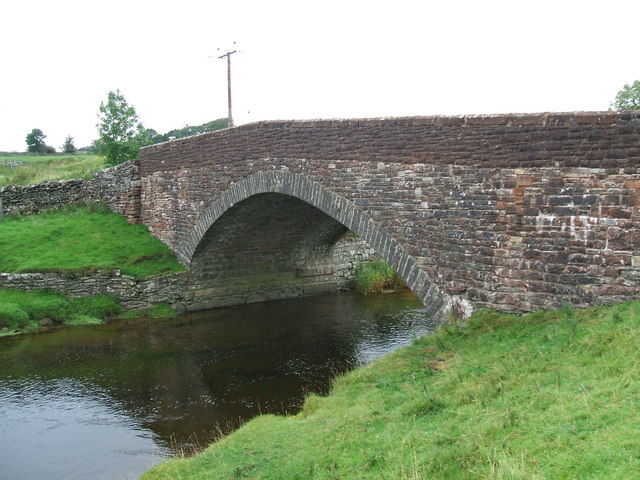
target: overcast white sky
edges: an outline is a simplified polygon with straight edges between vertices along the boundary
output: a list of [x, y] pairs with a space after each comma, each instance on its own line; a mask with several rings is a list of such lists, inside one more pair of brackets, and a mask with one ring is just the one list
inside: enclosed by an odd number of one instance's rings
[[47, 134], [46, 142], [59, 149], [67, 135], [72, 135], [78, 148], [95, 140], [98, 108], [110, 90], [120, 89], [145, 126], [162, 132], [227, 116], [226, 63], [216, 57], [235, 44], [241, 52], [232, 56], [234, 116], [238, 125], [259, 120], [594, 110], [606, 110], [622, 85], [640, 78], [638, 19], [640, 12], [639, 0], [434, 1], [278, 0], [152, 0], [30, 0], [6, 0], [0, 9], [0, 151], [26, 150], [25, 136], [35, 127]]

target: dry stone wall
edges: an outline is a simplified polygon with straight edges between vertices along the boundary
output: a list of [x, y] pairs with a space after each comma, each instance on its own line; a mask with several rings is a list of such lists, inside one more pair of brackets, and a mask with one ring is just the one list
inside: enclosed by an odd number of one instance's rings
[[116, 296], [125, 310], [147, 308], [159, 303], [168, 303], [178, 310], [185, 310], [185, 295], [187, 279], [187, 273], [174, 273], [140, 280], [130, 276], [122, 275], [118, 270], [109, 272], [99, 272], [87, 274], [31, 273], [18, 274], [0, 273], [0, 288], [5, 288], [26, 291], [32, 291], [46, 289], [62, 293], [71, 297], [83, 297], [97, 295], [112, 295]]
[[515, 312], [556, 307], [568, 302], [579, 306], [623, 300], [640, 295], [640, 112], [592, 112], [567, 114], [515, 115], [259, 123], [144, 148], [140, 160], [142, 187], [141, 220], [177, 252], [185, 263], [216, 218], [252, 193], [272, 190], [311, 202], [357, 232], [392, 264], [423, 300], [440, 298], [447, 305], [457, 305], [465, 314], [480, 306]]
[[132, 223], [139, 223], [140, 217], [140, 190], [141, 184], [137, 161], [129, 161], [111, 168], [105, 169], [95, 173], [91, 180], [69, 180], [49, 181], [34, 185], [20, 186], [11, 185], [0, 188], [0, 197], [3, 213], [7, 215], [33, 214], [45, 210], [54, 209], [80, 203], [102, 203], [107, 205], [112, 211], [123, 214]]

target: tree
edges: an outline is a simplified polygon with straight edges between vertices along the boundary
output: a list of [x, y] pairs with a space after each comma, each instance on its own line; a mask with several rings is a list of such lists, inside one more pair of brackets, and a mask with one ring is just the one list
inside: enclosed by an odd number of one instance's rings
[[46, 137], [41, 129], [34, 128], [26, 137], [26, 142], [28, 147], [27, 151], [30, 152], [41, 153], [45, 153], [47, 146], [44, 141]]
[[640, 110], [640, 80], [636, 80], [632, 85], [625, 84], [623, 89], [619, 91], [611, 105], [611, 108], [615, 110]]
[[145, 143], [145, 130], [140, 122], [134, 107], [128, 104], [119, 89], [115, 92], [109, 91], [106, 103], [101, 102], [98, 116], [100, 121], [97, 125], [99, 138], [95, 143], [98, 153], [105, 156], [108, 164], [115, 165], [137, 157], [141, 146]]
[[68, 135], [66, 138], [62, 148], [64, 153], [71, 154], [75, 153], [77, 149], [76, 148], [74, 144], [74, 139], [72, 136]]

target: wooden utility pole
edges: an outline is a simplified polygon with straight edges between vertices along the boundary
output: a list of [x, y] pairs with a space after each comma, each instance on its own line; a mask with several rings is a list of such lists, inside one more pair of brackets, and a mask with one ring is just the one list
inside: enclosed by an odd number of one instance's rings
[[220, 59], [226, 58], [227, 62], [227, 69], [228, 91], [228, 128], [232, 128], [234, 126], [232, 114], [232, 105], [231, 82], [231, 54], [237, 53], [237, 49], [232, 51], [227, 51], [227, 53], [218, 57]]

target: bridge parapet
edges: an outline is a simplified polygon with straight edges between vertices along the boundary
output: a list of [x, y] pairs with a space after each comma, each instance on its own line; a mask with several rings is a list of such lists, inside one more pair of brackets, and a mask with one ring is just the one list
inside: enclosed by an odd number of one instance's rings
[[565, 167], [638, 169], [637, 159], [640, 154], [640, 112], [588, 112], [496, 115], [412, 117], [406, 118], [260, 122], [147, 147], [143, 150], [142, 175], [166, 169], [196, 167], [205, 163], [225, 162], [231, 159], [266, 158], [309, 158], [343, 161], [421, 163], [440, 165], [470, 165], [492, 168]]

